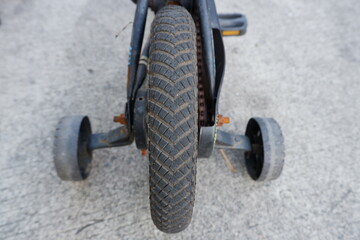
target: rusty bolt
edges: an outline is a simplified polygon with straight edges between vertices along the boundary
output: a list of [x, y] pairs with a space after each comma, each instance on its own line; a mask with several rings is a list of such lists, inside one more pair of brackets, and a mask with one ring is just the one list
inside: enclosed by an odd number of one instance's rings
[[218, 115], [218, 119], [217, 126], [223, 126], [223, 124], [228, 124], [230, 123], [230, 119], [229, 117], [225, 117], [222, 115]]
[[147, 150], [145, 149], [141, 149], [140, 152], [141, 150], [141, 155], [144, 156], [148, 155], [147, 154]]
[[124, 113], [120, 114], [119, 116], [115, 116], [113, 120], [115, 122], [119, 122], [119, 123], [124, 125], [126, 124], [126, 120], [125, 115]]

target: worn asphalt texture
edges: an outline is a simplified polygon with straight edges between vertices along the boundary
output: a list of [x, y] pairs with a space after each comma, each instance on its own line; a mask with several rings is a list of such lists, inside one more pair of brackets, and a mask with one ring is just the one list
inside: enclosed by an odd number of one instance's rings
[[93, 169], [89, 178], [81, 183], [62, 182], [57, 176], [54, 168], [52, 150], [56, 125], [61, 116], [82, 114], [90, 117], [94, 131], [105, 131], [118, 126], [112, 120], [113, 116], [124, 111], [128, 50], [132, 25], [121, 31], [133, 18], [135, 6], [130, 0], [77, 0], [48, 1], [44, 0], [2, 0], [0, 6], [0, 239], [107, 239], [296, 239], [360, 239], [360, 25], [360, 5], [358, 0], [329, 0], [309, 1], [267, 0], [217, 1], [218, 12], [243, 12], [249, 19], [248, 33], [243, 37], [226, 38], [227, 65], [220, 106], [220, 113], [231, 117], [232, 124], [222, 127], [226, 130], [243, 134], [248, 119], [253, 116], [273, 117], [281, 124], [286, 144], [286, 161], [282, 176], [278, 180], [267, 183], [253, 182], [244, 170], [242, 152], [227, 152], [237, 170], [235, 174], [229, 171], [221, 155], [216, 151], [210, 159], [199, 159], [195, 207], [191, 225], [183, 232], [171, 235], [158, 231], [151, 221], [148, 194], [148, 160], [140, 155], [135, 146], [94, 151]]

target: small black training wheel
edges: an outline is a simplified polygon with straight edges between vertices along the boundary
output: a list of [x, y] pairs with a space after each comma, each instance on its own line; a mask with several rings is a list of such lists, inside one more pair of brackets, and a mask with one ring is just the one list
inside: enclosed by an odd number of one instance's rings
[[59, 122], [56, 131], [54, 145], [54, 161], [56, 170], [58, 175], [62, 180], [71, 181], [80, 181], [86, 179], [90, 172], [91, 168], [92, 152], [87, 148], [88, 140], [92, 133], [89, 118], [86, 116], [68, 116], [62, 118]]
[[245, 152], [245, 157], [247, 170], [251, 178], [257, 181], [268, 181], [273, 180], [279, 177], [283, 169], [285, 153], [284, 152], [284, 139], [279, 125], [273, 118], [251, 118], [247, 125], [246, 132], [246, 136], [249, 137], [252, 147], [252, 152]]

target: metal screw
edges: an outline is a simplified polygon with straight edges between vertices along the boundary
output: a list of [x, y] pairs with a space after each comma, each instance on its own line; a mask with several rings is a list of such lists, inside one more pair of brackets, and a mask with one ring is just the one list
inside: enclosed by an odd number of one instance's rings
[[147, 150], [145, 149], [141, 149], [140, 152], [141, 150], [141, 155], [144, 156], [148, 155], [147, 154]]
[[118, 116], [114, 116], [113, 121], [116, 122], [120, 122], [118, 123], [125, 125], [126, 123], [126, 121], [125, 114], [123, 113]]
[[224, 124], [229, 124], [230, 122], [230, 118], [228, 117], [224, 117], [224, 116], [219, 114], [217, 117], [218, 117], [218, 118], [217, 126], [222, 126]]

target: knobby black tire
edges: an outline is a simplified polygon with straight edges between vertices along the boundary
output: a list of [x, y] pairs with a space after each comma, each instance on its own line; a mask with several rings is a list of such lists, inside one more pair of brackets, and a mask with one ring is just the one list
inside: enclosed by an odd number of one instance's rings
[[184, 7], [173, 5], [168, 5], [161, 9], [156, 15], [151, 28], [148, 105], [148, 139], [149, 161], [150, 201], [151, 215], [154, 223], [160, 231], [171, 233], [176, 233], [185, 229], [191, 221], [195, 197], [197, 148], [198, 134], [197, 70], [196, 39], [196, 32], [194, 20]]

